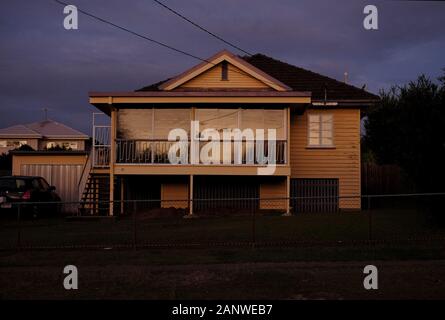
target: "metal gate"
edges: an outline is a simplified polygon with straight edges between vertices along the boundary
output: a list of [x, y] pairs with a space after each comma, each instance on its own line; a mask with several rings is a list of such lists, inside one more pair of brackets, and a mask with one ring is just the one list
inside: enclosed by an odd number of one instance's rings
[[251, 212], [259, 208], [259, 182], [253, 177], [239, 177], [233, 176], [229, 177], [217, 176], [195, 176], [194, 181], [194, 197], [193, 204], [195, 212], [204, 214], [219, 213], [228, 213], [233, 214]]
[[338, 179], [291, 179], [291, 205], [295, 212], [337, 212], [339, 208], [339, 202], [338, 198], [339, 192], [339, 184]]
[[[21, 175], [30, 176], [40, 176], [46, 179], [49, 184], [56, 187], [56, 192], [61, 198], [63, 202], [79, 202], [79, 195], [78, 184], [82, 173], [83, 165], [67, 165], [59, 164], [55, 165], [45, 164], [22, 164], [20, 170]], [[73, 212], [77, 210], [77, 204], [68, 205], [64, 207], [65, 211]]]

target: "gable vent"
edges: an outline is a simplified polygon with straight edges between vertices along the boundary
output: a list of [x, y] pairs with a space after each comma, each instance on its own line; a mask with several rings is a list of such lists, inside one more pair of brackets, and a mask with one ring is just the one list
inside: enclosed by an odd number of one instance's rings
[[222, 64], [221, 73], [221, 80], [228, 80], [228, 62], [226, 61], [222, 61], [221, 66]]

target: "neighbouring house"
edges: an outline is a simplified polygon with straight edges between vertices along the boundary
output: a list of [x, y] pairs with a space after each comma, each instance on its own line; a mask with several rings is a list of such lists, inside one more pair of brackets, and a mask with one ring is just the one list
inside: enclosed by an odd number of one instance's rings
[[[280, 61], [261, 54], [239, 57], [225, 50], [177, 76], [131, 92], [90, 92], [90, 103], [111, 118], [111, 125], [107, 128], [101, 126], [95, 129], [92, 165], [85, 183], [83, 199], [106, 200], [111, 201], [153, 199], [161, 202], [151, 202], [150, 206], [182, 208], [191, 216], [211, 207], [228, 206], [224, 201], [203, 201], [207, 199], [240, 198], [255, 199], [247, 204], [258, 209], [281, 211], [286, 214], [302, 211], [360, 210], [360, 128], [361, 110], [378, 101], [378, 96], [345, 83]], [[127, 207], [122, 204], [89, 211], [112, 215], [124, 213]], [[265, 143], [259, 135], [250, 136], [248, 128], [257, 133], [257, 129], [265, 129]], [[230, 208], [245, 208], [246, 202], [233, 201]], [[267, 170], [265, 160], [275, 160], [274, 170]], [[224, 136], [224, 132], [232, 132], [239, 128], [242, 135]], [[274, 137], [267, 129], [275, 129], [275, 144], [266, 139]], [[172, 138], [176, 141], [169, 140], [169, 134], [174, 128], [179, 129]], [[98, 191], [101, 185], [106, 188]]]
[[34, 149], [40, 151], [50, 149], [57, 147], [68, 150], [85, 150], [85, 141], [89, 139], [89, 137], [83, 133], [58, 122], [49, 119], [43, 121], [16, 125], [9, 127], [0, 129], [0, 153], [6, 153], [23, 145], [28, 145]]
[[[6, 153], [9, 152], [12, 156], [12, 175], [41, 176], [47, 180], [49, 184], [55, 186], [57, 191], [63, 202], [74, 202], [79, 201], [79, 183], [81, 179], [82, 173], [86, 166], [88, 158], [88, 151], [85, 150], [89, 137], [83, 133], [58, 122], [51, 120], [42, 121], [26, 124], [15, 125], [4, 129], [0, 129], [0, 152]], [[28, 145], [34, 149], [34, 151], [27, 151], [13, 150], [24, 145]], [[65, 206], [66, 211], [77, 212], [77, 205]]]

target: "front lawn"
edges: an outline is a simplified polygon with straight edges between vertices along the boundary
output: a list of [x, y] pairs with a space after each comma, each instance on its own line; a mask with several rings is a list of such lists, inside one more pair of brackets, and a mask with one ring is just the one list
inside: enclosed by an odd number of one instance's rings
[[419, 239], [423, 240], [434, 239], [445, 239], [445, 230], [433, 226], [424, 215], [413, 210], [396, 211], [373, 210], [370, 216], [366, 213], [302, 214], [286, 217], [274, 215], [205, 217], [191, 219], [177, 218], [148, 218], [140, 216], [135, 220], [131, 216], [115, 219], [70, 221], [63, 219], [24, 220], [18, 225], [16, 221], [0, 221], [2, 229], [0, 234], [1, 248], [14, 248], [19, 241], [22, 246], [46, 247], [69, 246], [127, 246], [133, 246], [135, 242], [140, 246], [163, 245], [190, 245], [194, 246], [219, 245], [250, 245], [254, 242], [258, 245], [282, 245], [295, 243], [322, 244], [363, 242], [369, 240], [386, 241], [390, 243], [393, 241]]

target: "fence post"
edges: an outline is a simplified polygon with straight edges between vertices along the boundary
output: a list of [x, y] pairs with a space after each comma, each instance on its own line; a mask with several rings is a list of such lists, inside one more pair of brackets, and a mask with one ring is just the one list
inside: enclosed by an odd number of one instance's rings
[[17, 208], [17, 249], [20, 250], [21, 248], [21, 207], [20, 203], [18, 203]]
[[371, 204], [371, 198], [368, 194], [367, 198], [368, 222], [368, 237], [371, 242], [373, 239], [373, 228], [372, 221]]
[[255, 249], [256, 239], [256, 212], [255, 208], [253, 208], [252, 221], [252, 248]]
[[133, 214], [132, 212], [133, 218], [133, 249], [136, 250], [137, 248], [137, 228], [136, 230], [137, 222], [136, 220], [137, 210], [133, 210]]

